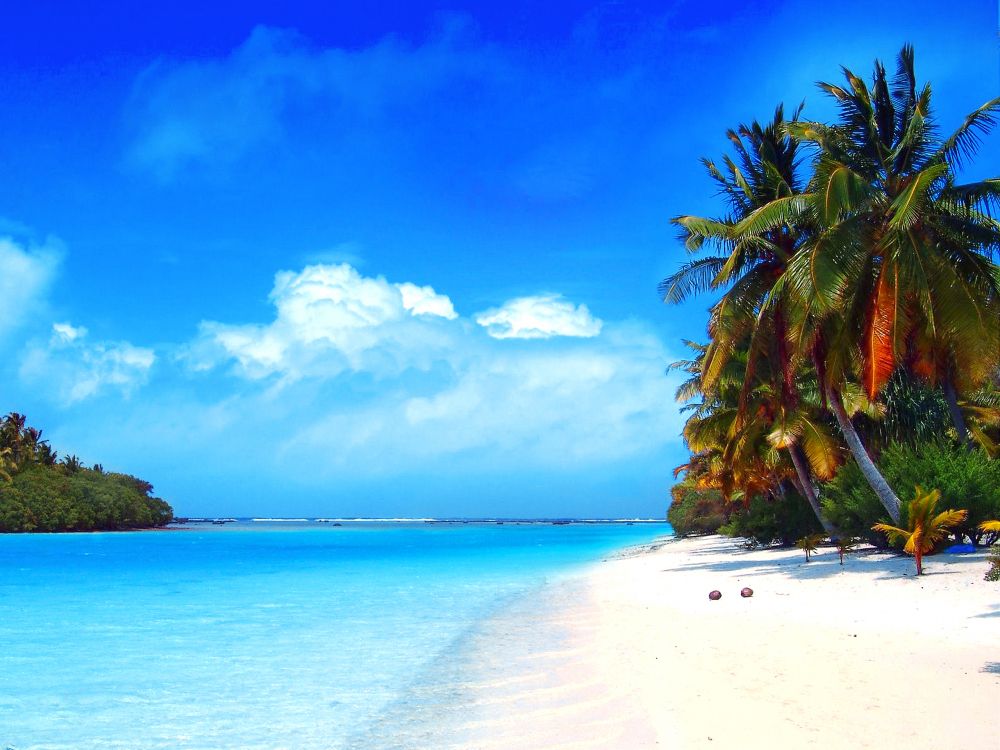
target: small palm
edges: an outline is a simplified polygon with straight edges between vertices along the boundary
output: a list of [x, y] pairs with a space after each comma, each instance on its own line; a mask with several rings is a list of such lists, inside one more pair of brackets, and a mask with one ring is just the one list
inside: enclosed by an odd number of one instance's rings
[[796, 542], [796, 546], [805, 552], [807, 563], [810, 559], [811, 554], [817, 550], [820, 544], [825, 538], [824, 534], [813, 534], [802, 538]]
[[910, 501], [907, 528], [902, 528], [880, 523], [873, 526], [873, 530], [885, 533], [891, 541], [904, 544], [903, 551], [915, 556], [917, 575], [922, 575], [922, 556], [930, 551], [945, 538], [949, 530], [965, 521], [967, 516], [967, 510], [947, 510], [936, 514], [936, 506], [940, 499], [940, 492], [936, 490], [925, 491], [917, 485], [914, 499]]

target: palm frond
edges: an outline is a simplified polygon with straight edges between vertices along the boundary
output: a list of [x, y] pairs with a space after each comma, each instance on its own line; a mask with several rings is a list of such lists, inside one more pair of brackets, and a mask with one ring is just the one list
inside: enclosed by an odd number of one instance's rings
[[1000, 122], [1000, 96], [988, 101], [968, 115], [960, 126], [943, 143], [932, 159], [934, 161], [946, 161], [956, 169], [962, 169], [967, 161], [976, 155], [984, 137]]
[[930, 198], [929, 193], [937, 181], [941, 180], [947, 173], [949, 168], [947, 164], [938, 164], [920, 171], [915, 175], [907, 186], [893, 201], [889, 209], [890, 214], [889, 227], [894, 230], [904, 230], [910, 228], [920, 219], [923, 208]]
[[749, 234], [754, 235], [779, 227], [800, 224], [808, 207], [807, 197], [803, 195], [789, 195], [769, 202], [755, 210], [736, 224], [733, 229], [733, 235], [740, 235]]
[[669, 277], [660, 282], [657, 288], [660, 295], [664, 302], [674, 304], [680, 303], [693, 294], [713, 288], [713, 281], [725, 264], [727, 258], [720, 256], [711, 256], [690, 261], [682, 265], [680, 269]]

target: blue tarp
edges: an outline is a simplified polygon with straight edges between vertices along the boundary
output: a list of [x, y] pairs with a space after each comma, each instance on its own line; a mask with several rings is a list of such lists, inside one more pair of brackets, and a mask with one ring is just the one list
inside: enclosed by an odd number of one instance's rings
[[955, 544], [943, 550], [944, 553], [949, 554], [963, 554], [976, 552], [977, 548], [973, 545], [969, 544]]

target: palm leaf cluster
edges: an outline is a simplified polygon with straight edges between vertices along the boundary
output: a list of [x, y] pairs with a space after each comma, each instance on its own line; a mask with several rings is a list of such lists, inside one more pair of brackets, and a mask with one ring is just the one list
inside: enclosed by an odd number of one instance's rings
[[[804, 120], [800, 106], [788, 118], [779, 106], [769, 122], [743, 125], [727, 133], [734, 155], [703, 162], [726, 207], [720, 217], [677, 216], [674, 220], [689, 258], [658, 289], [666, 302], [679, 303], [698, 293], [713, 292], [719, 297], [710, 309], [707, 344], [694, 346], [695, 358], [674, 365], [691, 376], [677, 394], [690, 411], [684, 434], [693, 457], [681, 470], [699, 483], [719, 488], [729, 497], [778, 492], [786, 481], [798, 487], [820, 517], [815, 481], [832, 477], [849, 451], [896, 524], [901, 520], [901, 503], [872, 460], [874, 424], [885, 423], [884, 435], [895, 439], [911, 425], [934, 430], [932, 415], [920, 403], [932, 403], [950, 419], [956, 439], [1000, 453], [1000, 401], [997, 376], [1000, 359], [1000, 271], [994, 261], [1000, 247], [1000, 177], [965, 183], [959, 177], [1000, 115], [1000, 97], [973, 111], [954, 132], [942, 137], [933, 118], [931, 86], [917, 84], [912, 47], [901, 50], [893, 76], [877, 61], [869, 84], [845, 67], [843, 84], [818, 84], [837, 104], [838, 116], [832, 124]], [[908, 408], [901, 393], [910, 398], [911, 421], [899, 418]]]
[[57, 453], [51, 447], [47, 440], [42, 439], [42, 431], [27, 425], [25, 416], [14, 411], [0, 419], [0, 480], [10, 482], [15, 474], [32, 464], [55, 465], [57, 458]]

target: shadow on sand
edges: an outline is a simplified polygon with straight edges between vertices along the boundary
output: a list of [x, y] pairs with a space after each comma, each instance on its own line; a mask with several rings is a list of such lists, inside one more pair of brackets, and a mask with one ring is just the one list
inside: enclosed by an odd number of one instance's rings
[[[1000, 618], [1000, 605], [995, 605], [992, 611], [982, 613], [974, 616], [977, 618], [994, 618], [992, 617]], [[993, 663], [996, 664], [1000, 664], [1000, 663]]]
[[[690, 556], [727, 554], [728, 559], [721, 561], [691, 563], [662, 571], [668, 573], [698, 570], [712, 572], [742, 571], [749, 575], [785, 574], [801, 580], [810, 580], [870, 571], [872, 565], [878, 565], [882, 572], [876, 580], [910, 579], [917, 580], [913, 559], [906, 555], [889, 553], [869, 548], [852, 552], [845, 556], [845, 563], [841, 565], [835, 547], [825, 546], [807, 563], [802, 555], [790, 555], [790, 548], [775, 547], [748, 549], [740, 543], [730, 539], [720, 539], [710, 545], [689, 552]], [[954, 564], [973, 559], [980, 553], [969, 555], [935, 555], [925, 557], [923, 577], [955, 574], [960, 571], [948, 569]], [[999, 612], [981, 616], [1000, 616]]]

